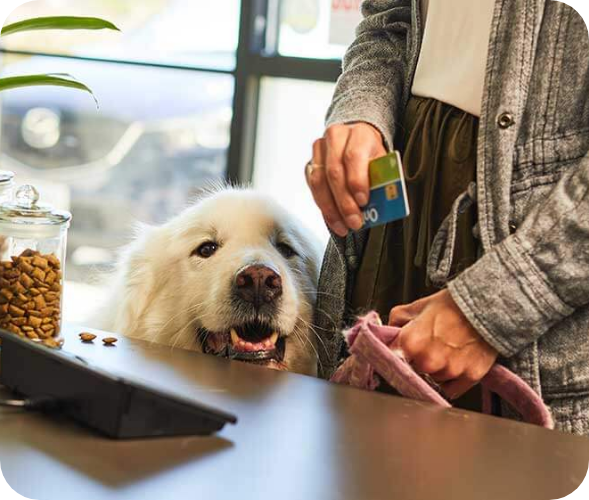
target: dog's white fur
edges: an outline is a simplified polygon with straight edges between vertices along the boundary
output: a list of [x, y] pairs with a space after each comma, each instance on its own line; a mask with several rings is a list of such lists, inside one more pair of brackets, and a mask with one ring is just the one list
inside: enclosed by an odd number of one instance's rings
[[[123, 253], [109, 302], [98, 318], [100, 328], [128, 336], [198, 351], [202, 351], [202, 339], [198, 339], [198, 332], [204, 329], [210, 332], [224, 332], [244, 320], [234, 308], [230, 299], [236, 273], [246, 266], [254, 264], [267, 265], [278, 271], [282, 279], [283, 293], [272, 324], [286, 339], [285, 369], [306, 374], [316, 374], [317, 354], [316, 337], [312, 329], [312, 322], [320, 260], [319, 247], [293, 216], [267, 197], [251, 189], [224, 188], [210, 193], [161, 227], [143, 227], [135, 240]], [[208, 260], [191, 253], [205, 241], [216, 241], [220, 249]], [[275, 246], [280, 242], [289, 244], [298, 254], [286, 259]]]

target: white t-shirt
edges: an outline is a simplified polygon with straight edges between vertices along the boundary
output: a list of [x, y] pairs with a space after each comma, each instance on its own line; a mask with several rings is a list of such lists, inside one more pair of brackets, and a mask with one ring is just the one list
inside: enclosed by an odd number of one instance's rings
[[480, 116], [490, 34], [495, 0], [421, 0], [422, 12], [425, 23], [423, 40], [412, 90], [413, 95], [422, 97], [433, 98], [454, 106], [476, 116]]

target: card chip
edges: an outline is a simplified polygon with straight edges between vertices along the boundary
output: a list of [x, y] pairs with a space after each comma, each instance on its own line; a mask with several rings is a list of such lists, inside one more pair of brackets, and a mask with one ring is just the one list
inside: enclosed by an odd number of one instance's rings
[[395, 184], [390, 184], [385, 187], [385, 189], [387, 200], [392, 200], [397, 199], [399, 195], [397, 185]]

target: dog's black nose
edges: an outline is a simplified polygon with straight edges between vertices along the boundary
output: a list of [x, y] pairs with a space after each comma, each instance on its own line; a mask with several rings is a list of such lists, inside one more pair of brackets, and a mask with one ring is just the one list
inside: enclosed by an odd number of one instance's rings
[[238, 296], [243, 300], [254, 305], [257, 308], [261, 307], [264, 303], [269, 304], [273, 302], [282, 295], [282, 281], [280, 275], [275, 271], [267, 266], [259, 265], [252, 265], [243, 269], [237, 274], [235, 282]]

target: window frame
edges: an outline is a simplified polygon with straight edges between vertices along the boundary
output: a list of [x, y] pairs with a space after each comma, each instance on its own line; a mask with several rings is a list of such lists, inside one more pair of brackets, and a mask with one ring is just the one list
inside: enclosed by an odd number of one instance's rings
[[[280, 0], [241, 0], [240, 29], [235, 72], [235, 89], [227, 174], [228, 180], [232, 182], [248, 183], [252, 181], [255, 154], [261, 79], [267, 77], [297, 79], [326, 82], [335, 82], [341, 73], [341, 59], [311, 59], [281, 56], [277, 53], [279, 16], [277, 7]], [[275, 14], [272, 19], [267, 15], [271, 8]]]
[[230, 141], [227, 158], [226, 181], [233, 183], [247, 184], [252, 182], [257, 134], [261, 79], [265, 77], [283, 78], [325, 82], [335, 82], [341, 73], [341, 59], [313, 59], [282, 56], [277, 53], [279, 22], [279, 0], [241, 0], [238, 43], [234, 70], [209, 68], [196, 65], [184, 64], [180, 65], [113, 58], [92, 57], [45, 52], [7, 49], [0, 46], [0, 54], [34, 56], [80, 60], [94, 62], [116, 64], [231, 75], [234, 79], [234, 93], [232, 107], [233, 114], [230, 129]]

